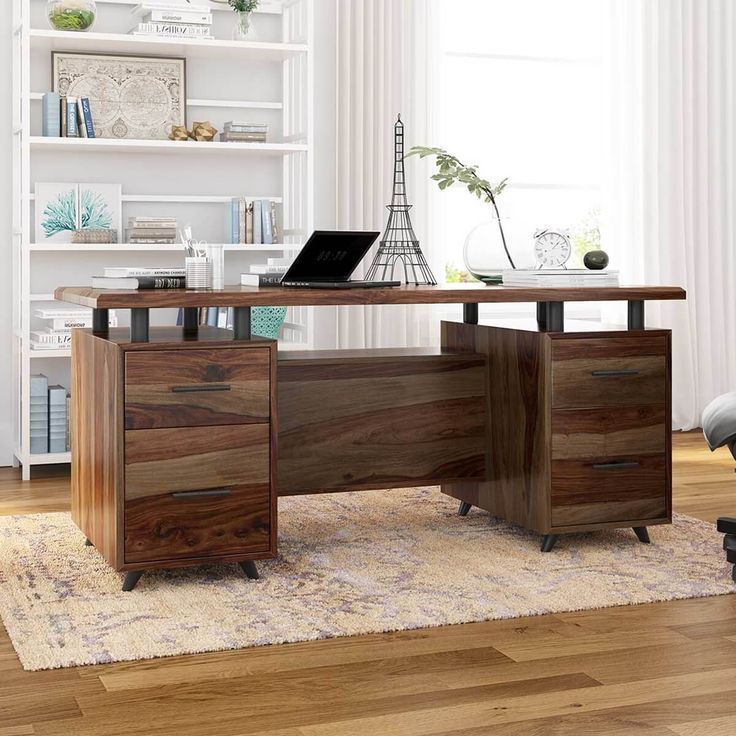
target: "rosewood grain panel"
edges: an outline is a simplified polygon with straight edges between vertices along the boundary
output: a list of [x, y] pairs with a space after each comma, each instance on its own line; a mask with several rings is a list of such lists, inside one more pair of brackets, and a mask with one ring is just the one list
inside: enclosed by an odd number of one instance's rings
[[216, 427], [193, 427], [169, 429], [129, 430], [125, 431], [125, 501], [179, 491], [202, 490], [237, 485], [268, 485], [270, 452], [269, 441], [269, 424], [257, 425], [235, 425]]
[[199, 350], [173, 351], [127, 351], [125, 358], [125, 429], [218, 425], [268, 422], [270, 414], [270, 351], [264, 348], [224, 349], [213, 348]]
[[133, 308], [225, 306], [286, 306], [396, 304], [471, 303], [577, 301], [658, 300], [679, 300], [685, 298], [685, 291], [679, 287], [661, 286], [626, 286], [599, 288], [529, 288], [494, 286], [477, 286], [473, 284], [450, 284], [433, 286], [404, 286], [389, 288], [351, 289], [307, 289], [303, 288], [227, 286], [218, 291], [200, 291], [183, 289], [130, 291], [96, 290], [86, 287], [60, 287], [55, 290], [55, 299], [94, 308]]
[[123, 562], [122, 545], [122, 476], [123, 458], [122, 385], [123, 379], [122, 358], [117, 346], [92, 335], [90, 331], [74, 330], [72, 335], [71, 428], [72, 433], [71, 506], [72, 518], [80, 529], [91, 541], [111, 566], [119, 569]]
[[616, 336], [588, 334], [578, 335], [573, 339], [566, 333], [555, 333], [552, 337], [552, 357], [553, 361], [581, 358], [614, 358], [656, 356], [667, 356], [669, 352], [669, 332], [661, 330], [645, 330]]
[[200, 558], [210, 556], [224, 557], [242, 554], [244, 558], [252, 554], [268, 552], [270, 548], [270, 490], [267, 482], [259, 485], [232, 486], [208, 496], [165, 494], [128, 500], [125, 505], [125, 564], [185, 558]]
[[559, 460], [593, 457], [612, 457], [629, 454], [665, 454], [667, 445], [667, 435], [670, 431], [666, 409], [662, 406], [654, 406], [589, 409], [560, 409], [552, 411], [552, 459]]
[[601, 358], [595, 357], [555, 360], [552, 365], [552, 407], [557, 408], [571, 408], [644, 405], [649, 404], [665, 404], [667, 400], [667, 358], [663, 356]]
[[551, 467], [552, 473], [552, 505], [574, 502], [593, 502], [598, 500], [621, 499], [629, 497], [633, 493], [646, 497], [650, 497], [660, 492], [664, 485], [664, 470], [667, 462], [664, 454], [652, 455], [633, 455], [615, 458], [605, 456], [583, 460], [554, 460]]
[[579, 503], [567, 506], [557, 506], [552, 508], [552, 531], [556, 531], [560, 528], [565, 528], [564, 531], [575, 531], [579, 528], [584, 528], [590, 525], [601, 524], [615, 527], [644, 526], [656, 523], [665, 523], [668, 518], [664, 496], [654, 496], [650, 498], [642, 498], [632, 497], [626, 500], [617, 500], [605, 502], [585, 503]]
[[484, 477], [486, 416], [485, 403], [485, 359], [476, 355], [432, 355], [398, 358], [365, 351], [353, 359], [344, 360], [337, 351], [317, 358], [285, 359], [279, 363], [279, 495], [366, 488], [399, 487], [465, 477]]
[[443, 492], [489, 511], [493, 514], [533, 529], [544, 530], [549, 526], [549, 460], [550, 454], [548, 397], [549, 339], [546, 334], [459, 323], [442, 322], [442, 343], [443, 349], [483, 353], [488, 357], [487, 412], [490, 419], [490, 427], [486, 444], [488, 481], [483, 483], [464, 482], [442, 485]]

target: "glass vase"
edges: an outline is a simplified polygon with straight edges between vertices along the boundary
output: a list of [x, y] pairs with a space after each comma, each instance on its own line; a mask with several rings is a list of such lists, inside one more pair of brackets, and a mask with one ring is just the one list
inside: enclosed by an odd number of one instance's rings
[[254, 36], [252, 19], [252, 15], [251, 11], [244, 12], [236, 11], [237, 19], [236, 25], [233, 32], [233, 39], [239, 41], [254, 40]]
[[62, 31], [84, 32], [91, 29], [96, 19], [96, 5], [95, 0], [47, 0], [47, 16], [52, 29]]
[[523, 227], [509, 218], [498, 219], [494, 217], [475, 226], [466, 237], [463, 250], [463, 259], [468, 273], [475, 278], [488, 284], [497, 284], [502, 282], [502, 272], [513, 267], [506, 252], [507, 248], [516, 267], [520, 267], [520, 260], [524, 260], [525, 244], [530, 254], [532, 241], [531, 233], [526, 233]]

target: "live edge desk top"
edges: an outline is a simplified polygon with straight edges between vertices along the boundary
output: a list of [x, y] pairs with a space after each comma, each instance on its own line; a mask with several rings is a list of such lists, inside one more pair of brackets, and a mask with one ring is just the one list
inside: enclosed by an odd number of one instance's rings
[[310, 289], [283, 287], [263, 287], [227, 286], [221, 290], [147, 290], [133, 291], [97, 290], [86, 287], [58, 287], [55, 292], [55, 299], [97, 309], [121, 308], [214, 307], [290, 306], [400, 304], [430, 304], [461, 303], [468, 304], [514, 302], [617, 301], [684, 300], [687, 295], [682, 288], [670, 286], [644, 286], [545, 288], [482, 286], [475, 284], [451, 284], [434, 286], [410, 286], [357, 289]]

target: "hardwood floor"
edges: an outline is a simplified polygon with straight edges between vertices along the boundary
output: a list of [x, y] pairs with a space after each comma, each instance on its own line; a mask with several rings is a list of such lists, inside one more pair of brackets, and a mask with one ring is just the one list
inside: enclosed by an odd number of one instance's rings
[[[464, 736], [650, 735], [715, 736], [736, 730], [736, 596], [716, 597], [564, 614], [146, 661], [32, 673], [23, 671], [4, 630], [0, 626], [0, 736], [55, 735], [238, 736], [248, 734], [275, 736], [410, 736], [421, 734]], [[736, 465], [725, 450], [710, 454], [699, 432], [674, 437], [675, 510], [710, 521], [720, 514], [736, 514]], [[33, 482], [21, 482], [18, 470], [0, 469], [0, 514], [33, 513], [68, 509], [68, 477], [48, 468], [36, 470]], [[553, 564], [551, 555], [539, 564]]]

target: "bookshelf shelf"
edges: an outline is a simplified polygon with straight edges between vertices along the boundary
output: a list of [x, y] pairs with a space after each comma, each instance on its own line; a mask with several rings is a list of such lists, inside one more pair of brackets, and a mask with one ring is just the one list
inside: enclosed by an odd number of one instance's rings
[[[138, 252], [182, 252], [182, 246], [178, 244], [66, 244], [57, 243], [45, 244], [32, 243], [28, 247], [31, 252], [108, 252], [115, 253]], [[253, 245], [225, 244], [224, 251], [230, 253], [263, 253], [289, 251], [297, 251], [301, 249], [303, 244], [277, 244], [267, 245], [263, 244]]]
[[[227, 2], [210, 3], [217, 39], [182, 39], [128, 34], [137, 16], [131, 12], [141, 0], [97, 0], [100, 32], [75, 33], [52, 30], [46, 26], [46, 0], [12, 0], [13, 51], [12, 138], [13, 184], [12, 241], [14, 298], [13, 319], [13, 362], [15, 454], [27, 480], [33, 465], [70, 462], [70, 453], [38, 454], [30, 453], [30, 376], [42, 371], [52, 383], [70, 386], [70, 348], [33, 350], [29, 334], [43, 325], [34, 315], [34, 306], [54, 303], [53, 287], [63, 282], [87, 283], [108, 266], [182, 262], [180, 244], [70, 244], [38, 242], [36, 185], [54, 182], [99, 182], [122, 187], [116, 215], [124, 224], [131, 217], [175, 217], [180, 227], [191, 225], [196, 238], [216, 243], [229, 238], [233, 198], [275, 202], [280, 238], [289, 242], [270, 245], [226, 244], [226, 283], [237, 283], [240, 272], [271, 257], [290, 256], [299, 251], [314, 222], [313, 0], [261, 0], [256, 22], [257, 42], [228, 40], [235, 19]], [[220, 131], [227, 120], [266, 121], [276, 142], [244, 143], [42, 137], [43, 94], [52, 86], [51, 59], [53, 51], [185, 57], [187, 122], [210, 119]], [[310, 307], [291, 307], [279, 343], [284, 349], [309, 349], [313, 339]]]
[[248, 41], [235, 41], [212, 39], [186, 39], [139, 36], [126, 34], [90, 32], [76, 33], [43, 29], [31, 29], [29, 33], [31, 48], [39, 50], [85, 51], [130, 54], [169, 54], [194, 58], [199, 57], [278, 62], [284, 61], [296, 55], [305, 54], [308, 49], [307, 44]]
[[235, 143], [155, 140], [103, 139], [98, 138], [92, 139], [32, 136], [29, 140], [31, 149], [40, 150], [84, 152], [107, 152], [118, 151], [126, 153], [201, 154], [208, 155], [242, 153], [277, 156], [306, 152], [308, 148], [307, 144], [289, 143]]

